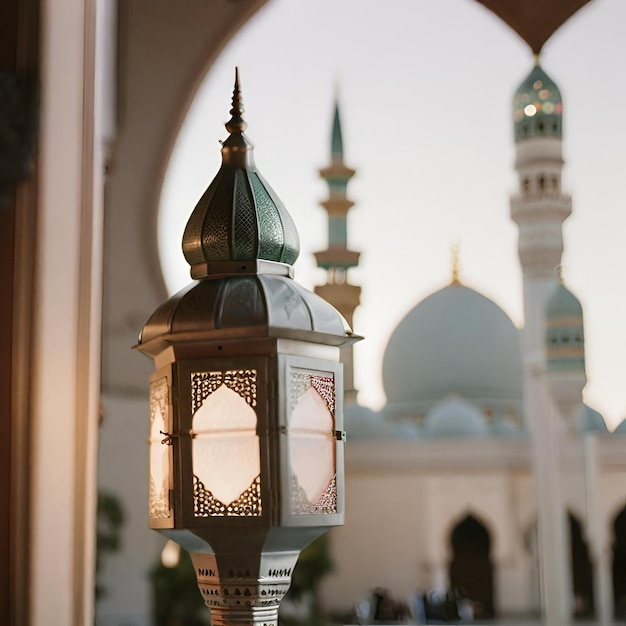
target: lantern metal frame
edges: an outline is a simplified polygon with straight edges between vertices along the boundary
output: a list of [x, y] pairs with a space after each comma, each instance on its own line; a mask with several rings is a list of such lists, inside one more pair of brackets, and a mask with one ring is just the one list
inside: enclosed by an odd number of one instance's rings
[[[151, 496], [158, 506], [150, 507], [149, 525], [191, 552], [198, 584], [215, 626], [236, 623], [269, 626], [277, 621], [278, 605], [289, 587], [291, 574], [301, 550], [319, 535], [344, 522], [343, 379], [340, 348], [360, 340], [334, 308], [318, 296], [294, 283], [292, 263], [297, 258], [299, 242], [295, 225], [273, 191], [259, 175], [252, 159], [252, 145], [246, 137], [237, 74], [230, 121], [225, 125], [231, 136], [222, 144], [223, 166], [193, 211], [183, 238], [183, 249], [196, 281], [156, 309], [145, 325], [136, 348], [154, 359], [155, 371], [151, 376], [151, 446], [167, 446], [167, 455], [152, 447], [149, 454], [156, 464], [167, 458], [167, 496], [163, 497], [163, 484]], [[253, 400], [230, 379], [231, 387], [256, 413], [255, 434], [258, 443], [259, 475], [260, 511], [255, 512], [254, 489], [247, 500], [223, 503], [194, 476], [194, 417], [208, 398], [226, 384], [225, 373], [255, 372]], [[316, 502], [310, 502], [292, 462], [298, 446], [304, 457], [319, 449], [320, 481], [305, 475], [315, 494], [330, 474], [335, 473]], [[300, 407], [313, 406], [313, 424], [309, 431], [291, 419], [300, 401], [312, 386], [317, 395], [310, 394]], [[192, 379], [202, 375], [199, 405], [194, 411]], [[195, 488], [210, 502], [208, 514], [197, 502]], [[153, 419], [163, 416], [164, 428], [157, 436]], [[212, 437], [204, 420], [203, 440]], [[227, 431], [216, 429], [214, 443]], [[210, 512], [215, 500], [218, 513]]]

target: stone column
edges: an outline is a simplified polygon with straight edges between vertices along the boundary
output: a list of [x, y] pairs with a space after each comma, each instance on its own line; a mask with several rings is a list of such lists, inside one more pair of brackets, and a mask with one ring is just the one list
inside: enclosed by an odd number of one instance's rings
[[601, 626], [610, 626], [613, 622], [613, 599], [611, 551], [606, 534], [602, 530], [599, 515], [599, 508], [597, 488], [598, 442], [597, 435], [586, 432], [583, 443], [586, 496], [587, 520], [587, 535], [589, 543], [593, 568], [594, 596], [597, 622]]

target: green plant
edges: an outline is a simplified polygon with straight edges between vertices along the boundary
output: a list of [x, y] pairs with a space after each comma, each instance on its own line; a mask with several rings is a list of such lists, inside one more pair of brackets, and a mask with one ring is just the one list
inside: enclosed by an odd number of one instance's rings
[[106, 589], [98, 582], [98, 577], [101, 572], [105, 556], [119, 550], [122, 544], [121, 537], [121, 531], [125, 518], [124, 510], [120, 500], [117, 496], [104, 490], [99, 490], [97, 498], [96, 572], [96, 587], [95, 589], [96, 599], [103, 597], [106, 593]]
[[210, 622], [210, 611], [205, 605], [197, 586], [195, 572], [189, 553], [181, 548], [179, 563], [174, 567], [170, 568], [163, 566], [160, 560], [151, 570], [150, 576], [153, 598], [153, 618], [155, 626], [207, 626]]

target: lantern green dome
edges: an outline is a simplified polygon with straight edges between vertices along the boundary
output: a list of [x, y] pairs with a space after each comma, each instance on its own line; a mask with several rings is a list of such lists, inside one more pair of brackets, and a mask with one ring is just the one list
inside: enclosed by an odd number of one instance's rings
[[257, 170], [253, 157], [253, 145], [244, 133], [248, 124], [242, 119], [243, 109], [237, 74], [232, 101], [231, 118], [225, 127], [231, 135], [222, 144], [222, 166], [196, 206], [185, 228], [182, 247], [185, 258], [191, 266], [192, 278], [202, 278], [213, 272], [210, 264], [217, 263], [262, 260], [293, 265], [299, 254], [299, 238], [294, 222], [275, 192]]
[[562, 138], [562, 116], [563, 106], [560, 92], [556, 84], [547, 74], [538, 63], [517, 89], [513, 99], [514, 140], [519, 141], [530, 138], [544, 136]]

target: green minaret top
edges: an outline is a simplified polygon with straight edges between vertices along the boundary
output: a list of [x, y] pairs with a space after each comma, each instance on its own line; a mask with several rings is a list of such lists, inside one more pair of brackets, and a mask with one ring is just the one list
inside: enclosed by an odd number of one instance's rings
[[537, 57], [536, 65], [518, 88], [513, 98], [513, 113], [515, 140], [520, 141], [537, 136], [551, 136], [560, 138], [562, 134], [562, 115], [563, 107], [561, 95], [557, 86], [542, 68]]
[[215, 264], [236, 261], [269, 261], [292, 265], [299, 255], [299, 238], [294, 222], [275, 192], [259, 173], [253, 159], [253, 145], [244, 133], [248, 125], [243, 119], [243, 109], [238, 72], [236, 71], [230, 120], [225, 124], [230, 136], [222, 144], [222, 164], [217, 174], [197, 204], [185, 228], [182, 245], [184, 255], [191, 268], [192, 277], [198, 279], [214, 273], [224, 273], [224, 267]]
[[347, 186], [355, 171], [345, 165], [343, 151], [343, 142], [340, 118], [339, 107], [336, 100], [334, 107], [331, 140], [331, 161], [328, 166], [320, 170], [320, 176], [326, 181], [329, 191], [329, 198], [321, 203], [328, 213], [328, 246], [327, 250], [316, 253], [318, 267], [328, 270], [330, 282], [345, 281], [345, 273], [349, 268], [357, 265], [359, 256], [357, 252], [349, 250], [347, 242], [347, 213], [354, 204], [347, 196]]
[[546, 345], [547, 367], [549, 371], [578, 370], [584, 372], [585, 368], [583, 312], [581, 304], [574, 294], [565, 286], [561, 277], [560, 282], [546, 302]]
[[331, 154], [334, 160], [336, 158], [342, 160], [343, 160], [343, 143], [340, 119], [339, 107], [337, 101], [335, 104], [334, 116], [332, 129], [331, 146]]

